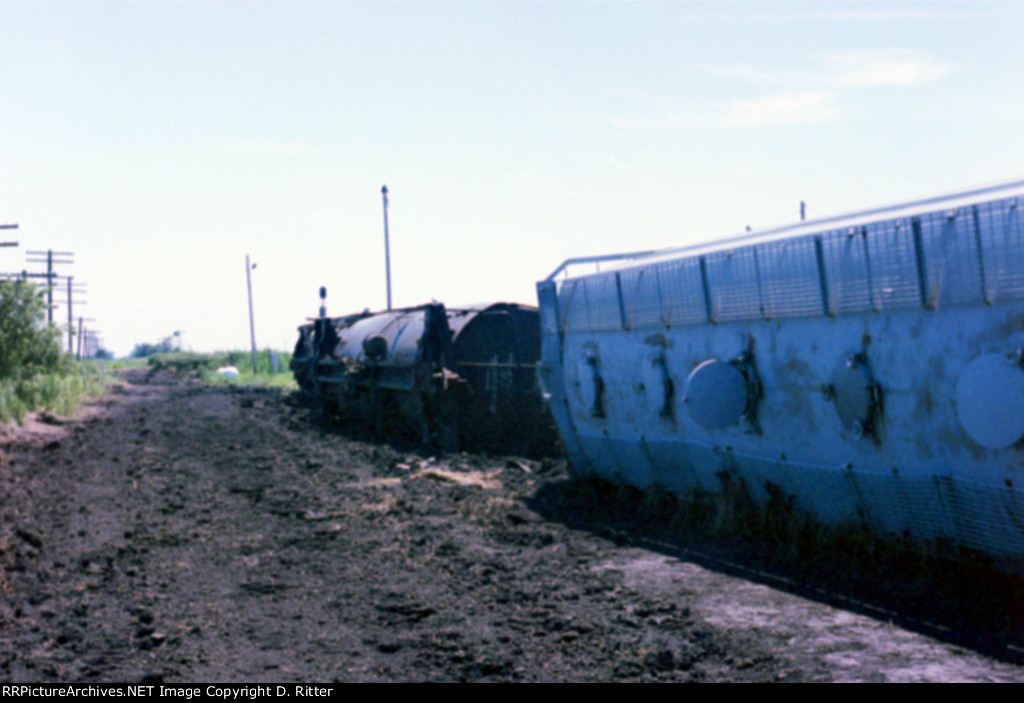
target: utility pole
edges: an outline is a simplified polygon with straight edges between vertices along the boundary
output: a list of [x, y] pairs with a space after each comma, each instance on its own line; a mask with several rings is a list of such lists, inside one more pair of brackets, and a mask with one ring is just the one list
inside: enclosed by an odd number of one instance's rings
[[252, 298], [251, 269], [255, 268], [255, 264], [250, 265], [250, 258], [248, 254], [246, 256], [246, 274], [248, 293], [249, 316], [251, 343], [251, 353], [253, 373], [257, 374], [257, 362], [254, 326], [253, 303]]
[[[18, 224], [0, 224], [0, 230], [18, 229]], [[0, 242], [0, 247], [14, 247], [18, 246], [18, 242]]]
[[46, 263], [47, 265], [47, 320], [49, 324], [53, 324], [53, 301], [54, 279], [56, 275], [53, 270], [54, 264], [72, 264], [73, 260], [61, 258], [55, 261], [54, 257], [68, 257], [73, 256], [73, 252], [55, 252], [51, 249], [44, 251], [27, 251], [26, 256], [45, 256], [45, 259], [37, 259], [27, 258], [26, 261], [34, 263]]
[[47, 315], [48, 323], [52, 325], [53, 319], [53, 254], [52, 250], [47, 250]]
[[69, 354], [73, 353], [73, 332], [72, 287], [72, 276], [67, 276], [67, 293], [68, 301], [67, 305], [68, 309], [68, 352]]
[[392, 309], [391, 280], [390, 267], [389, 239], [388, 222], [388, 200], [387, 196], [388, 190], [385, 184], [381, 189], [383, 200], [384, 228], [386, 266], [387, 307], [388, 312]]
[[[77, 293], [80, 297], [76, 304], [83, 305], [88, 301], [81, 299], [81, 294], [85, 294], [84, 284], [74, 285], [73, 275], [64, 277], [57, 275], [53, 268], [53, 263], [74, 263], [68, 260], [63, 261], [55, 260], [54, 256], [70, 256], [71, 252], [54, 252], [50, 250], [46, 252], [27, 252], [33, 255], [47, 254], [45, 261], [48, 265], [48, 271], [44, 273], [30, 273], [26, 270], [17, 273], [5, 272], [0, 271], [0, 280], [13, 279], [25, 282], [31, 279], [46, 279], [48, 288], [48, 322], [52, 324], [53, 320], [53, 311], [60, 303], [54, 304], [53, 294], [61, 278], [65, 278], [67, 286], [67, 318], [68, 350], [69, 354], [74, 354], [74, 308], [75, 302], [73, 296]], [[44, 262], [44, 260], [28, 260], [33, 261]]]

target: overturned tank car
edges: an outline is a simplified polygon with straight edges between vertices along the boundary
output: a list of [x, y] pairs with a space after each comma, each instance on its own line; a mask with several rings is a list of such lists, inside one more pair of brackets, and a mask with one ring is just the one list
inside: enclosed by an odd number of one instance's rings
[[[783, 503], [822, 522], [988, 554], [1009, 571], [1024, 571], [1024, 215], [1024, 180], [846, 214], [686, 248], [568, 261], [538, 285], [543, 345], [542, 380], [574, 471], [642, 488], [658, 487], [681, 495], [719, 493], [738, 488], [758, 505]], [[601, 262], [600, 272], [567, 273]]]
[[538, 388], [537, 367], [540, 356], [540, 334], [537, 308], [509, 303], [497, 303], [464, 308], [447, 308], [439, 302], [421, 306], [329, 318], [324, 315], [301, 327], [290, 367], [299, 385], [317, 404], [323, 419], [362, 423], [382, 435], [397, 434], [421, 438], [424, 443], [448, 451], [461, 448], [536, 456], [551, 453], [558, 444], [556, 429]]

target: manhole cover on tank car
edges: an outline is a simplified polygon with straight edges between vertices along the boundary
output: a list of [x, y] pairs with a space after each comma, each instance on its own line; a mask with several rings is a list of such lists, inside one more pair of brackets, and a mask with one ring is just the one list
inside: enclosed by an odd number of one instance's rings
[[877, 388], [866, 360], [861, 354], [852, 354], [840, 359], [834, 368], [832, 381], [834, 406], [842, 424], [853, 433], [854, 437], [859, 438], [866, 432], [870, 430], [877, 404]]
[[742, 417], [746, 409], [748, 401], [747, 381], [742, 372], [731, 363], [713, 359], [701, 363], [688, 377], [685, 390], [685, 401], [694, 420], [705, 429], [723, 429], [738, 422]]
[[994, 449], [1005, 448], [1019, 441], [1024, 435], [1024, 369], [1001, 354], [984, 354], [970, 362], [958, 380], [956, 391], [956, 406], [958, 418], [963, 428], [972, 439], [983, 447]]

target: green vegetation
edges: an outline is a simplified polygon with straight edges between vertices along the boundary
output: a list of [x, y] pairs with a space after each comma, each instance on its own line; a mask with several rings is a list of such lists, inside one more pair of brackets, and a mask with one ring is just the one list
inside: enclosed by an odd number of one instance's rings
[[158, 354], [168, 354], [176, 351], [180, 351], [180, 331], [177, 331], [155, 344], [143, 343], [136, 344], [129, 356], [130, 358], [137, 359], [149, 357]]
[[26, 380], [40, 373], [50, 373], [60, 371], [67, 363], [67, 359], [63, 358], [56, 328], [43, 322], [45, 315], [45, 303], [43, 290], [32, 284], [22, 281], [0, 280], [0, 379]]
[[116, 370], [134, 368], [144, 368], [148, 366], [148, 360], [144, 358], [122, 358], [107, 364], [107, 368], [111, 370]]
[[101, 366], [87, 361], [80, 363], [70, 363], [66, 369], [57, 373], [42, 373], [25, 380], [0, 380], [0, 421], [7, 422], [14, 420], [20, 424], [27, 412], [44, 411], [60, 416], [68, 416], [74, 413], [84, 399], [101, 396], [110, 378]]
[[42, 410], [65, 416], [72, 414], [84, 398], [101, 395], [107, 378], [104, 367], [90, 362], [78, 364], [62, 352], [59, 329], [45, 323], [45, 303], [43, 290], [26, 281], [0, 281], [0, 422], [22, 421], [27, 412]]
[[[153, 371], [170, 371], [181, 375], [201, 378], [205, 383], [212, 385], [247, 385], [280, 387], [286, 389], [296, 389], [297, 387], [289, 369], [290, 352], [257, 351], [257, 372], [253, 373], [250, 353], [241, 351], [219, 352], [207, 354], [184, 352], [157, 354], [149, 356], [148, 363]], [[239, 373], [238, 379], [228, 379], [217, 373], [217, 369], [226, 366], [234, 366]], [[273, 372], [271, 365], [271, 354], [277, 357], [277, 373]]]

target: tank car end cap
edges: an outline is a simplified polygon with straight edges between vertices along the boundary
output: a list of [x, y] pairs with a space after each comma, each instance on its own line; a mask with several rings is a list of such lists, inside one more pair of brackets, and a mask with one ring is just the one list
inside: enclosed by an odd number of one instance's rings
[[687, 380], [685, 391], [685, 401], [694, 420], [705, 429], [723, 429], [732, 425], [739, 421], [746, 410], [748, 399], [747, 382], [742, 372], [734, 365], [728, 362], [712, 359], [702, 363], [692, 371]]
[[970, 362], [958, 380], [956, 390], [956, 406], [958, 418], [963, 428], [972, 439], [982, 446], [991, 449], [1000, 449], [1013, 445], [1024, 436], [1024, 368], [1011, 362], [1006, 355], [993, 353], [979, 356]]

